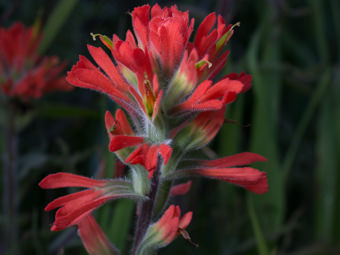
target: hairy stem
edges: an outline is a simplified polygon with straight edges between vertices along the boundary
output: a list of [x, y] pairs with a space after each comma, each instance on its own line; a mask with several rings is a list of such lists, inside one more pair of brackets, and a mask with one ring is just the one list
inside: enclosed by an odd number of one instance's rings
[[161, 157], [158, 153], [157, 159], [157, 163], [151, 182], [151, 186], [150, 191], [148, 195], [149, 199], [141, 204], [137, 221], [135, 233], [133, 246], [131, 254], [135, 255], [137, 251], [137, 249], [143, 238], [151, 221], [152, 218], [154, 205], [159, 186], [160, 170], [162, 163]]
[[165, 206], [168, 201], [171, 188], [172, 184], [172, 181], [170, 180], [168, 181], [163, 181], [160, 185], [158, 193], [156, 199], [154, 209], [154, 215], [156, 216], [160, 214], [163, 210]]
[[4, 162], [3, 181], [3, 203], [4, 213], [5, 235], [8, 253], [11, 254], [18, 254], [17, 241], [18, 236], [17, 215], [17, 192], [16, 169], [17, 143], [16, 129], [15, 126], [16, 110], [14, 106], [10, 105], [8, 113], [7, 127], [5, 141], [5, 150], [6, 150]]

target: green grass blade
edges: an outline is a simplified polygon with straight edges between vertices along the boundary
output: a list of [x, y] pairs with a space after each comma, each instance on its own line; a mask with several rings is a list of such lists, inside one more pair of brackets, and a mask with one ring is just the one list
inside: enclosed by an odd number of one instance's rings
[[282, 165], [282, 170], [284, 179], [287, 180], [289, 173], [291, 169], [300, 144], [303, 137], [308, 126], [314, 115], [316, 108], [324, 97], [323, 97], [327, 87], [329, 86], [330, 76], [330, 71], [328, 70], [322, 77], [314, 92], [310, 101], [305, 110], [293, 136], [292, 141], [290, 145], [286, 154], [285, 159]]
[[[277, 65], [280, 61], [280, 44], [277, 34], [273, 33], [272, 23], [269, 15], [265, 15], [262, 22], [261, 26], [253, 38], [248, 55], [248, 59], [250, 71], [253, 77], [254, 106], [253, 119], [251, 129], [250, 151], [261, 154], [269, 160], [264, 164], [255, 164], [256, 167], [267, 172], [269, 188], [268, 194], [253, 197], [255, 210], [261, 213], [260, 223], [265, 232], [277, 229], [281, 224], [283, 220], [284, 210], [284, 185], [281, 172], [279, 171], [277, 135], [277, 130], [279, 111], [281, 79], [280, 75], [277, 70], [266, 72], [260, 69], [260, 65]], [[261, 48], [263, 50], [262, 63], [257, 59]], [[280, 29], [276, 26], [276, 33]]]
[[53, 41], [53, 40], [58, 33], [76, 5], [77, 1], [79, 0], [60, 0], [48, 20], [43, 30], [43, 38], [39, 47], [38, 51], [42, 54], [46, 51]]
[[[125, 254], [126, 247], [129, 240], [129, 231], [131, 228], [133, 216], [135, 212], [135, 202], [130, 200], [119, 200], [115, 207], [113, 216], [110, 227], [110, 231], [108, 233], [116, 247], [120, 250], [122, 254]], [[132, 236], [131, 239], [132, 241]]]
[[338, 61], [340, 61], [340, 14], [339, 16], [340, 10], [340, 2], [337, 0], [331, 0], [331, 8], [333, 20], [334, 27], [334, 31], [336, 36], [336, 42], [338, 58]]
[[267, 255], [269, 254], [267, 246], [262, 232], [258, 217], [257, 216], [254, 207], [253, 201], [251, 196], [249, 195], [248, 194], [247, 202], [247, 206], [253, 229], [255, 237], [256, 237], [258, 252], [258, 254], [263, 255]]
[[[315, 175], [317, 187], [316, 205], [315, 209], [316, 215], [315, 223], [316, 223], [315, 233], [318, 240], [330, 242], [333, 238], [333, 229], [336, 198], [335, 194], [336, 192], [336, 178], [337, 170], [336, 162], [337, 158], [336, 151], [336, 143], [335, 134], [336, 132], [334, 124], [334, 110], [331, 103], [331, 94], [329, 90], [329, 94], [324, 97], [324, 101], [321, 110], [320, 118], [318, 123], [317, 152], [318, 160]], [[329, 78], [327, 81], [329, 85]]]

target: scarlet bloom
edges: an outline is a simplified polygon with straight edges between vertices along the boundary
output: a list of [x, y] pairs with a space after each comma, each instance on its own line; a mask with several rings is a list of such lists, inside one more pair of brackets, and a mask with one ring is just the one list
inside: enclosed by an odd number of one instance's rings
[[39, 98], [44, 94], [49, 92], [61, 90], [66, 91], [73, 88], [67, 84], [61, 75], [66, 65], [65, 63], [60, 63], [57, 57], [40, 57], [37, 50], [42, 36], [36, 27], [25, 28], [23, 24], [19, 23], [15, 23], [9, 28], [0, 28], [0, 86], [4, 94], [10, 97], [17, 97], [23, 100], [27, 100], [31, 98]]
[[[267, 159], [257, 154], [245, 152], [215, 160], [189, 160], [185, 158], [189, 151], [202, 148], [212, 141], [224, 123], [226, 110], [239, 94], [248, 91], [251, 86], [251, 76], [244, 73], [239, 74], [233, 73], [225, 75], [222, 79], [213, 80], [226, 63], [229, 51], [224, 48], [234, 32], [235, 25], [227, 25], [222, 17], [213, 13], [208, 15], [198, 27], [197, 32], [193, 36], [194, 19], [189, 19], [189, 12], [180, 12], [176, 6], [162, 8], [157, 4], [152, 7], [145, 5], [134, 9], [131, 14], [133, 27], [133, 31], [127, 31], [124, 40], [115, 35], [111, 38], [98, 34], [92, 35], [95, 39], [99, 37], [106, 49], [88, 45], [88, 50], [93, 59], [93, 63], [84, 56], [79, 56], [79, 61], [73, 66], [66, 79], [71, 84], [78, 87], [91, 89], [105, 94], [119, 105], [120, 109], [116, 111], [115, 116], [107, 112], [104, 118], [109, 139], [109, 150], [117, 155], [120, 160], [130, 168], [129, 180], [97, 180], [85, 179], [87, 190], [56, 199], [46, 209], [58, 208], [53, 230], [61, 229], [81, 221], [94, 209], [110, 199], [127, 196], [142, 199], [147, 196], [156, 206], [141, 206], [140, 216], [146, 210], [151, 210], [143, 215], [147, 218], [166, 206], [168, 195], [183, 195], [190, 189], [191, 182], [170, 188], [171, 180], [201, 176], [220, 180], [238, 185], [255, 193], [261, 194], [267, 192], [267, 174], [246, 165]], [[192, 218], [191, 211], [181, 217], [180, 207], [171, 205], [159, 220], [149, 226], [145, 232], [145, 221], [136, 225], [144, 227], [143, 232], [138, 230], [132, 251], [138, 254], [150, 254], [155, 249], [166, 246], [180, 234], [190, 241], [190, 237], [185, 230]], [[50, 188], [55, 187], [50, 183], [58, 183], [59, 187], [71, 186], [77, 183], [73, 177], [67, 176], [61, 181], [53, 181], [56, 177], [52, 175], [43, 180], [43, 187]], [[153, 173], [157, 167], [157, 175]]]
[[51, 228], [52, 231], [58, 231], [78, 223], [81, 219], [106, 202], [110, 200], [121, 198], [142, 199], [144, 197], [135, 193], [132, 188], [131, 182], [119, 179], [107, 180], [96, 180], [81, 176], [68, 173], [57, 173], [55, 174], [51, 174], [44, 178], [39, 184], [40, 187], [44, 189], [49, 189], [69, 187], [83, 187], [88, 189], [60, 197], [48, 204], [45, 208], [46, 212], [58, 208], [59, 208], [56, 213], [55, 220]]

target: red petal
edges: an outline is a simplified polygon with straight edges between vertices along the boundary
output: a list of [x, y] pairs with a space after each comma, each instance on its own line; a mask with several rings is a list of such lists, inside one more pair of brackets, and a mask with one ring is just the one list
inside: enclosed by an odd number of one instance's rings
[[96, 180], [78, 175], [67, 173], [58, 173], [54, 174], [51, 174], [44, 178], [39, 184], [40, 187], [44, 189], [62, 188], [65, 187], [86, 187], [88, 188], [96, 186], [101, 186], [103, 185], [107, 182], [103, 180]]
[[267, 192], [268, 188], [267, 182], [266, 173], [253, 168], [247, 167], [241, 168], [221, 168], [199, 169], [181, 170], [188, 173], [192, 175], [198, 175], [216, 179], [239, 185], [255, 193], [261, 194]]
[[267, 161], [267, 159], [260, 155], [255, 153], [247, 152], [242, 152], [244, 153], [240, 153], [222, 158], [215, 160], [203, 160], [197, 161], [197, 163], [201, 169], [201, 166], [208, 167], [225, 167], [240, 166], [252, 164], [252, 163], [260, 161]]
[[121, 92], [111, 83], [109, 79], [98, 70], [87, 69], [83, 68], [79, 68], [76, 66], [67, 74], [66, 80], [73, 85], [84, 88], [92, 89], [106, 94], [115, 100], [119, 102], [123, 100], [126, 102], [130, 102], [132, 101]]
[[105, 124], [107, 132], [109, 136], [110, 141], [111, 140], [113, 136], [110, 130], [111, 130], [111, 129], [116, 123], [112, 115], [109, 111], [106, 111], [105, 116]]
[[149, 18], [149, 14], [150, 6], [148, 5], [143, 5], [145, 6], [137, 7], [135, 8], [132, 13], [132, 21], [134, 30], [136, 35], [138, 39], [143, 45], [145, 47], [147, 47], [148, 43], [148, 35], [147, 37]]
[[81, 219], [77, 224], [78, 228], [78, 234], [80, 237], [84, 246], [89, 254], [93, 255], [98, 254], [119, 254], [119, 251], [114, 247], [100, 227], [93, 216], [90, 214]]
[[166, 225], [169, 220], [173, 217], [175, 210], [175, 206], [173, 205], [171, 205], [165, 212], [158, 222], [157, 223], [158, 228], [162, 228], [165, 224]]
[[243, 86], [242, 93], [243, 93], [247, 91], [251, 88], [252, 84], [251, 85], [252, 77], [251, 75], [248, 75], [243, 72], [241, 74], [233, 73], [231, 73], [225, 76], [232, 80], [237, 80], [243, 83], [244, 87]]
[[223, 97], [226, 93], [231, 92], [239, 93], [242, 91], [243, 85], [241, 82], [228, 79], [229, 78], [227, 78], [220, 81], [215, 84], [202, 96], [201, 100], [204, 101]]
[[119, 130], [118, 130], [121, 134], [132, 135], [134, 134], [134, 132], [131, 127], [129, 121], [128, 121], [126, 116], [122, 110], [118, 109], [117, 110], [115, 115]]
[[176, 185], [172, 187], [170, 192], [170, 196], [183, 195], [185, 195], [190, 189], [192, 183], [193, 182], [189, 181], [188, 182], [181, 184]]
[[104, 71], [110, 78], [115, 84], [116, 86], [125, 91], [129, 91], [129, 86], [122, 78], [118, 72], [116, 68], [116, 67], [108, 56], [104, 51], [102, 48], [89, 45], [88, 44], [88, 49], [90, 53], [96, 62]]
[[189, 225], [192, 219], [192, 217], [193, 213], [191, 212], [186, 213], [185, 216], [184, 214], [180, 220], [179, 224], [179, 228], [184, 229]]
[[143, 137], [130, 136], [126, 135], [115, 135], [110, 142], [109, 148], [111, 152], [113, 152], [122, 149], [126, 147], [135, 146], [140, 144], [144, 141]]
[[164, 165], [166, 165], [168, 162], [171, 156], [172, 150], [173, 149], [169, 146], [165, 144], [161, 144], [159, 147], [159, 152], [162, 156], [164, 161]]
[[49, 211], [62, 206], [66, 204], [66, 203], [88, 195], [90, 195], [94, 193], [94, 190], [90, 189], [89, 190], [85, 190], [67, 195], [60, 197], [51, 202], [45, 207], [45, 211]]
[[197, 47], [201, 41], [203, 37], [207, 35], [214, 25], [216, 21], [216, 15], [215, 13], [211, 13], [204, 19], [198, 28], [196, 34], [194, 42], [194, 45]]
[[57, 212], [56, 217], [54, 224], [51, 229], [53, 231], [58, 231], [68, 227], [75, 224], [80, 221], [83, 217], [87, 215], [91, 212], [110, 199], [111, 198], [105, 197], [92, 201], [87, 202], [89, 203], [84, 203], [79, 207], [67, 214], [61, 213], [64, 216], [57, 216], [58, 212], [62, 212], [63, 207], [62, 209], [61, 207]]

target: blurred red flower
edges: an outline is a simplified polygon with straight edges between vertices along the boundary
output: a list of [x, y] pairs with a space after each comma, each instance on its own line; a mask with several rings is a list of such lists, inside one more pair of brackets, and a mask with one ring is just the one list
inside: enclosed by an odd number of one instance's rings
[[39, 56], [38, 49], [42, 36], [37, 27], [32, 27], [26, 28], [22, 23], [15, 23], [9, 28], [0, 28], [0, 86], [3, 92], [6, 96], [19, 98], [26, 101], [32, 98], [39, 98], [46, 93], [59, 90], [66, 91], [73, 89], [65, 81], [62, 73], [66, 66], [65, 62], [61, 63], [56, 56], [49, 57]]

